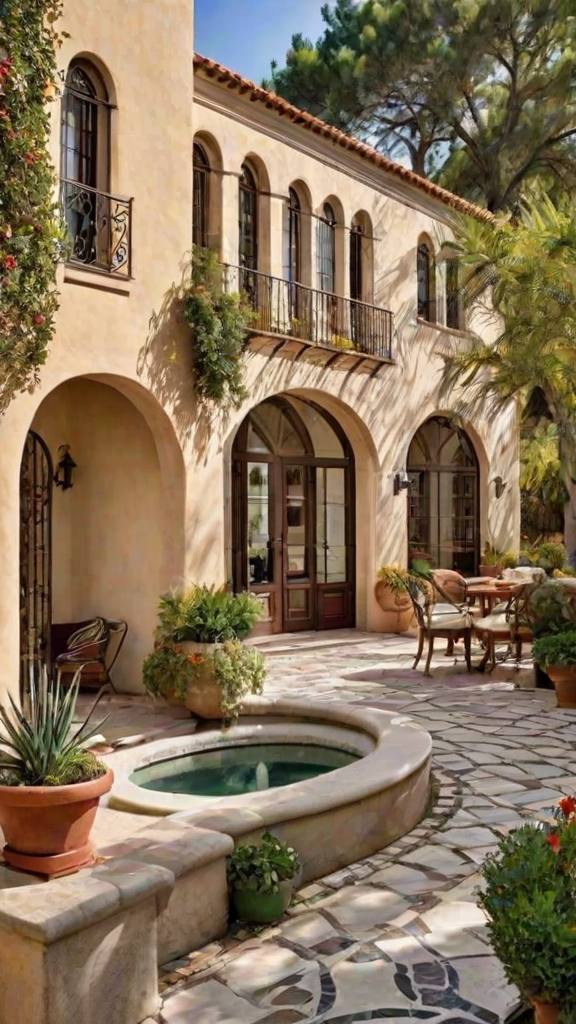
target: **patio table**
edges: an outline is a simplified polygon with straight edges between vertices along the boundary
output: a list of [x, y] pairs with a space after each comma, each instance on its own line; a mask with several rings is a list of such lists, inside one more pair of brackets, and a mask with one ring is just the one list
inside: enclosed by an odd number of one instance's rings
[[487, 577], [484, 583], [472, 582], [467, 585], [467, 593], [469, 597], [479, 598], [480, 616], [483, 617], [491, 613], [495, 605], [501, 601], [508, 601], [513, 594], [525, 584], [518, 581], [509, 581], [506, 586], [496, 586], [495, 581]]

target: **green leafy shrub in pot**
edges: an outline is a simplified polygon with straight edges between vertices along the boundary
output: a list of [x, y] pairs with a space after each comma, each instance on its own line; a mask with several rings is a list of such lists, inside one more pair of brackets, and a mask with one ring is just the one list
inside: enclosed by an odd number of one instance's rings
[[14, 867], [48, 876], [77, 870], [91, 862], [93, 854], [88, 841], [100, 797], [111, 789], [113, 773], [85, 747], [97, 730], [88, 726], [95, 705], [79, 727], [72, 728], [79, 688], [80, 672], [76, 673], [68, 690], [63, 686], [60, 677], [50, 683], [44, 669], [39, 679], [32, 678], [30, 682], [29, 712], [19, 708], [10, 696], [8, 706], [0, 704], [0, 721], [2, 728], [0, 739], [0, 822], [7, 845], [4, 850], [4, 859]]
[[295, 850], [270, 833], [265, 831], [258, 845], [240, 845], [227, 860], [227, 877], [231, 900], [238, 917], [243, 920], [259, 923], [267, 923], [277, 920], [289, 906], [294, 884], [301, 871], [301, 862]]
[[513, 551], [507, 551], [502, 555], [501, 559], [501, 563], [502, 569], [508, 569], [517, 567], [519, 563], [519, 556]]
[[576, 666], [576, 629], [552, 634], [544, 635], [535, 639], [533, 647], [533, 656], [535, 661], [545, 668], [556, 665], [561, 666]]
[[576, 630], [576, 604], [562, 585], [557, 581], [550, 580], [537, 586], [529, 595], [527, 601], [527, 612], [534, 636], [538, 637], [554, 633]]
[[253, 648], [246, 647], [239, 641], [228, 641], [207, 655], [200, 654], [187, 656], [193, 676], [201, 676], [207, 667], [222, 691], [220, 700], [223, 719], [228, 722], [236, 720], [246, 696], [261, 694], [266, 676], [265, 659], [261, 652]]
[[224, 589], [197, 585], [186, 590], [163, 595], [160, 600], [159, 619], [156, 635], [157, 642], [174, 642], [216, 643], [244, 639], [251, 631], [261, 614], [261, 604], [255, 596], [247, 592], [234, 594]]
[[488, 857], [481, 869], [483, 884], [477, 895], [489, 918], [488, 933], [496, 954], [503, 964], [508, 981], [519, 989], [525, 999], [559, 1006], [566, 1023], [575, 1019], [571, 1015], [576, 1009], [574, 994], [574, 979], [576, 975], [576, 821], [566, 819], [562, 828], [545, 829], [530, 823], [501, 840], [496, 854]]
[[144, 661], [143, 670], [143, 683], [148, 693], [155, 698], [161, 698], [179, 703], [184, 701], [190, 683], [194, 677], [192, 666], [188, 657], [177, 649], [176, 645], [165, 642], [157, 647]]

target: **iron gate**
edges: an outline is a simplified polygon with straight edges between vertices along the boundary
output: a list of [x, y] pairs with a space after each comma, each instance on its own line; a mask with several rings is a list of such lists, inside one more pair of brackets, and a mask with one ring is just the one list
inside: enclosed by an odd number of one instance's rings
[[50, 453], [43, 439], [33, 431], [27, 434], [22, 460], [20, 478], [20, 619], [21, 671], [20, 675], [21, 697], [24, 701], [29, 689], [30, 672], [40, 664], [50, 664], [50, 642], [52, 599], [51, 519], [53, 469]]

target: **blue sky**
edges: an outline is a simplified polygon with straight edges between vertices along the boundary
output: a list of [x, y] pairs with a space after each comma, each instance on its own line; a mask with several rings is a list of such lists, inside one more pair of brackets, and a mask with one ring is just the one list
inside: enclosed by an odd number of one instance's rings
[[300, 31], [315, 41], [322, 32], [323, 23], [319, 12], [324, 0], [195, 0], [195, 49], [202, 54], [217, 60], [230, 68], [259, 83], [262, 77], [268, 75], [270, 60], [274, 58], [282, 64], [293, 33]]

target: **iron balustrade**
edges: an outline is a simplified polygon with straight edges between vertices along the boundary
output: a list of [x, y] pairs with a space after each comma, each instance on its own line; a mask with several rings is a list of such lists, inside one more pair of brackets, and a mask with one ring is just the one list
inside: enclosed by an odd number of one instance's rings
[[254, 319], [250, 330], [284, 335], [312, 343], [388, 359], [392, 359], [393, 314], [388, 310], [356, 300], [295, 283], [243, 267], [223, 265], [225, 292], [243, 294], [254, 311]]
[[132, 199], [120, 198], [71, 180], [61, 179], [61, 203], [62, 215], [68, 229], [70, 248], [67, 257], [68, 262], [85, 266], [124, 278], [131, 278]]

